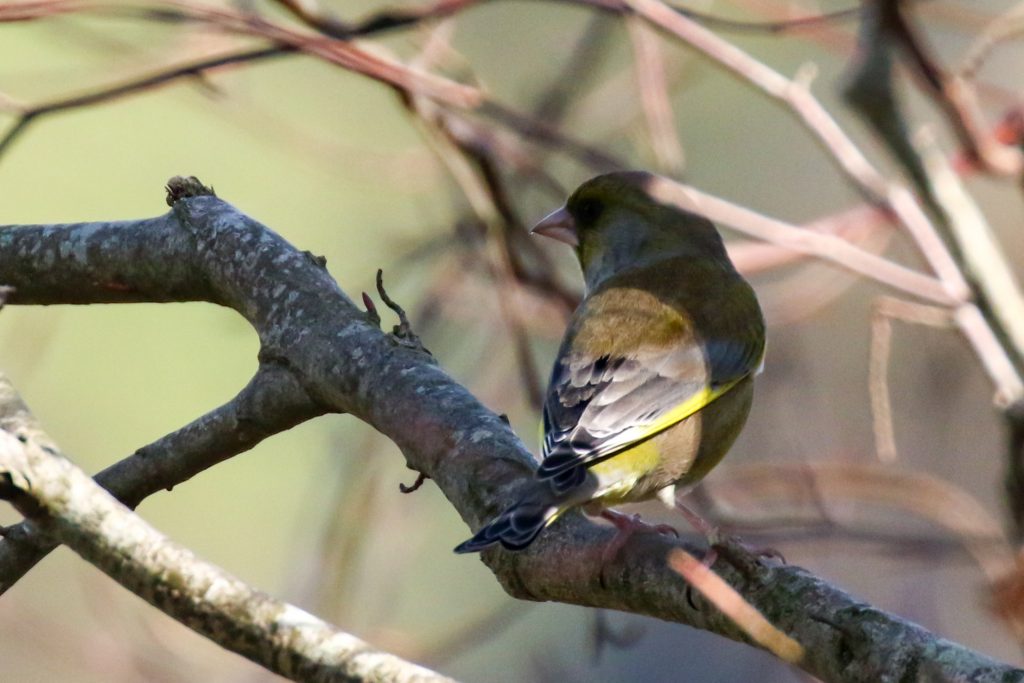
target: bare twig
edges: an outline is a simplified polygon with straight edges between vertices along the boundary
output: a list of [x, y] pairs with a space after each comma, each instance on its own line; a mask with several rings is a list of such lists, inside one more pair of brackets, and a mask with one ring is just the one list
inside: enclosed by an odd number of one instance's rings
[[788, 79], [716, 35], [673, 11], [659, 0], [624, 0], [639, 14], [660, 28], [683, 40], [768, 95], [785, 103], [824, 147], [830, 152], [830, 156], [870, 201], [883, 204], [895, 213], [913, 237], [917, 245], [934, 270], [951, 300], [962, 301], [969, 297], [970, 289], [960, 270], [928, 219], [910, 192], [903, 186], [888, 180], [875, 169], [819, 102], [811, 94], [806, 82]]
[[[916, 139], [924, 170], [933, 189], [935, 200], [945, 213], [950, 233], [963, 257], [965, 270], [970, 273], [984, 303], [1006, 337], [1013, 352], [1012, 356], [1004, 350], [993, 357], [993, 363], [1002, 356], [1006, 361], [998, 361], [1000, 365], [1011, 365], [1012, 372], [1002, 371], [994, 377], [1002, 406], [1024, 398], [1024, 383], [1020, 368], [1024, 368], [1024, 292], [986, 219], [953, 170], [931, 135], [924, 131]], [[991, 356], [995, 351], [991, 348], [986, 355]]]
[[677, 176], [684, 171], [684, 152], [678, 136], [666, 80], [664, 57], [656, 35], [649, 25], [633, 17], [626, 17], [626, 24], [633, 49], [636, 82], [647, 127], [651, 150], [657, 167], [662, 172]]
[[871, 345], [869, 367], [869, 384], [872, 417], [875, 435], [876, 451], [880, 461], [890, 463], [896, 460], [897, 456], [888, 379], [888, 366], [891, 348], [892, 320], [935, 327], [948, 328], [954, 325], [954, 314], [951, 309], [924, 305], [887, 296], [883, 296], [876, 299], [873, 307]]
[[824, 258], [852, 271], [912, 295], [943, 305], [958, 305], [961, 301], [951, 297], [946, 287], [938, 280], [862, 250], [843, 239], [826, 233], [808, 231], [762, 215], [685, 185], [663, 178], [656, 178], [647, 189], [650, 195], [660, 201], [676, 205], [684, 209], [697, 212], [747, 234], [794, 250]]
[[399, 484], [399, 489], [401, 493], [406, 494], [412, 493], [418, 490], [430, 477], [423, 472], [419, 472], [413, 484], [409, 485], [402, 483]]
[[384, 303], [398, 316], [399, 324], [392, 329], [392, 335], [399, 340], [428, 354], [430, 353], [423, 344], [419, 336], [415, 333], [404, 309], [387, 294], [383, 282], [383, 269], [378, 269], [376, 275], [376, 287], [379, 295]]
[[274, 46], [237, 52], [174, 66], [143, 76], [76, 95], [62, 97], [35, 105], [21, 105], [18, 111], [18, 119], [0, 139], [0, 156], [34, 122], [47, 116], [122, 98], [128, 95], [154, 89], [182, 79], [222, 70], [228, 67], [256, 62], [293, 53], [296, 48], [285, 46]]
[[877, 20], [883, 24], [879, 29], [884, 35], [877, 35], [872, 49], [881, 50], [890, 40], [901, 45], [908, 56], [908, 61], [927, 91], [944, 111], [953, 130], [970, 157], [980, 163], [989, 171], [1005, 175], [1019, 175], [1024, 169], [1024, 155], [1019, 149], [1003, 144], [990, 133], [979, 105], [973, 79], [974, 74], [994, 46], [1024, 28], [1020, 21], [1024, 14], [1020, 5], [1009, 10], [987, 26], [969, 49], [967, 54], [953, 76], [947, 76], [932, 55], [920, 33], [907, 16], [907, 10], [902, 3], [892, 0], [875, 0], [878, 5]]
[[956, 77], [967, 79], [973, 79], [990, 56], [994, 49], [1002, 43], [1019, 35], [1024, 29], [1024, 3], [1018, 2], [987, 23], [973, 41], [960, 61], [953, 70]]

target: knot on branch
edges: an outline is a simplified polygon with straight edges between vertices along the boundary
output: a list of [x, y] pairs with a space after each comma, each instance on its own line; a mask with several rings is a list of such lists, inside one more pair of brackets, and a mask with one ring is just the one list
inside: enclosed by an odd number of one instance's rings
[[327, 260], [325, 256], [315, 254], [308, 250], [303, 251], [303, 253], [312, 263], [321, 268], [326, 268]]
[[168, 181], [166, 187], [166, 201], [168, 205], [173, 207], [177, 201], [191, 197], [202, 196], [216, 196], [213, 187], [203, 185], [199, 179], [194, 176], [175, 176]]

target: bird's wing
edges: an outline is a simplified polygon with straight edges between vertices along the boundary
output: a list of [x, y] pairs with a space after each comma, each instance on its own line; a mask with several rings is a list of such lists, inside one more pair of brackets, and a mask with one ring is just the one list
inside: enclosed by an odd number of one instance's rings
[[584, 353], [574, 352], [570, 343], [556, 362], [543, 413], [544, 428], [543, 461], [538, 471], [539, 478], [550, 479], [557, 490], [567, 490], [581, 483], [586, 474], [583, 467], [610, 456], [677, 423], [702, 409], [757, 369], [763, 354], [763, 346], [754, 335], [728, 335], [698, 341], [688, 328], [676, 332], [678, 343], [653, 347], [642, 347], [631, 353], [605, 355], [595, 359]]

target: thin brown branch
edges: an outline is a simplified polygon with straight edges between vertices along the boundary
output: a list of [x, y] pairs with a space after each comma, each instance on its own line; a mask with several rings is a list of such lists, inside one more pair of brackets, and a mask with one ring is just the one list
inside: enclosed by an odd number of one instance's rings
[[[485, 4], [492, 0], [440, 0], [417, 7], [386, 9], [371, 15], [354, 24], [348, 24], [322, 12], [314, 12], [300, 0], [275, 0], [309, 26], [329, 35], [337, 37], [350, 37], [353, 32], [379, 32], [406, 28], [430, 20], [437, 20], [452, 16], [468, 8]], [[705, 25], [725, 31], [757, 33], [783, 33], [814, 28], [820, 25], [839, 22], [856, 18], [860, 8], [854, 7], [798, 17], [761, 21], [747, 21], [723, 17], [674, 3], [673, 10]], [[583, 3], [617, 13], [623, 5], [615, 0], [592, 0]], [[560, 0], [564, 2], [578, 2], [581, 0]]]
[[947, 532], [966, 549], [988, 579], [994, 582], [1013, 568], [1013, 550], [1000, 524], [977, 499], [955, 484], [927, 474], [872, 462], [820, 460], [812, 462], [783, 462], [729, 466], [703, 484], [717, 507], [733, 518], [744, 517], [740, 511], [748, 509], [790, 511], [811, 507], [818, 513], [819, 505], [833, 506], [845, 501], [855, 501], [914, 515], [931, 522]]
[[871, 409], [877, 456], [882, 462], [891, 463], [897, 459], [897, 455], [888, 378], [888, 370], [891, 347], [892, 322], [897, 320], [908, 323], [940, 328], [949, 328], [954, 326], [954, 312], [947, 308], [928, 306], [887, 296], [876, 298], [873, 307], [868, 381], [871, 401]]
[[728, 226], [760, 239], [798, 251], [818, 256], [866, 277], [920, 298], [947, 306], [957, 305], [963, 302], [950, 297], [947, 290], [939, 280], [860, 249], [847, 241], [830, 234], [805, 230], [768, 217], [685, 185], [660, 177], [646, 189], [656, 199], [709, 217]]
[[296, 52], [292, 46], [272, 46], [237, 52], [173, 66], [145, 75], [114, 84], [105, 86], [75, 95], [64, 96], [47, 102], [19, 107], [17, 120], [0, 139], [0, 156], [33, 123], [49, 115], [103, 103], [161, 87], [182, 79], [196, 77], [212, 72], [223, 70], [228, 67], [253, 63]]
[[679, 176], [684, 170], [684, 152], [677, 132], [675, 119], [669, 95], [662, 48], [653, 29], [647, 24], [634, 17], [626, 16], [626, 24], [633, 49], [634, 71], [647, 129], [650, 148], [658, 170], [669, 175]]
[[674, 12], [659, 0], [625, 0], [636, 12], [658, 27], [682, 40], [770, 96], [786, 104], [811, 133], [829, 152], [831, 157], [871, 202], [880, 203], [890, 209], [911, 234], [920, 250], [936, 273], [950, 299], [960, 301], [969, 297], [970, 289], [958, 267], [929, 220], [908, 189], [886, 178], [871, 164], [810, 91], [806, 79], [790, 80], [706, 29]]
[[995, 18], [988, 19], [957, 65], [953, 70], [955, 76], [967, 79], [974, 79], [982, 67], [996, 48], [1006, 41], [1018, 36], [1024, 29], [1024, 3], [1018, 2]]
[[[970, 73], [981, 61], [977, 55], [978, 46], [970, 51], [976, 55], [968, 58], [958, 74], [952, 78], [945, 74], [920, 33], [908, 18], [906, 4], [892, 0], [871, 0], [883, 4], [885, 16], [892, 39], [901, 45], [908, 57], [907, 61], [926, 91], [945, 113], [947, 120], [967, 153], [987, 170], [997, 174], [1017, 176], [1024, 172], [1024, 154], [1017, 148], [1002, 144], [991, 134], [982, 114]], [[1014, 12], [1020, 13], [1019, 6], [995, 20], [995, 25], [1006, 26], [1013, 23]]]

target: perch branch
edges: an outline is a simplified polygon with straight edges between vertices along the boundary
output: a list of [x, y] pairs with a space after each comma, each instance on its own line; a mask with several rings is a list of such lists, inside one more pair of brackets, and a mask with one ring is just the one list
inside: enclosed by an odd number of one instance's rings
[[[16, 286], [10, 303], [85, 303], [89, 301], [210, 300], [235, 308], [257, 329], [264, 353], [285, 362], [321, 409], [350, 412], [392, 439], [405, 455], [408, 466], [431, 477], [462, 517], [474, 528], [516, 500], [532, 474], [535, 460], [506, 424], [448, 376], [429, 355], [402, 345], [369, 322], [316, 261], [255, 221], [208, 193], [178, 198], [169, 214], [144, 221], [0, 229], [0, 280]], [[867, 605], [795, 566], [771, 566], [734, 548], [714, 565], [715, 571], [782, 632], [797, 641], [808, 653], [799, 665], [812, 674], [830, 681], [894, 680], [915, 674], [947, 679], [975, 677], [977, 681], [1024, 680], [1024, 674]], [[686, 600], [686, 585], [667, 564], [668, 554], [683, 543], [653, 534], [633, 535], [613, 562], [598, 561], [613, 532], [570, 512], [527, 550], [516, 554], [493, 548], [482, 557], [511, 596], [623, 610], [689, 624], [735, 639], [746, 640], [733, 622], [707, 604], [695, 611]], [[743, 572], [726, 562], [724, 557], [742, 558]], [[850, 652], [872, 652], [872, 657], [848, 657]], [[120, 287], [104, 287], [115, 274]]]

